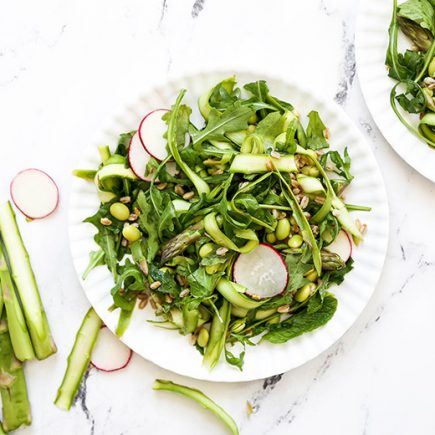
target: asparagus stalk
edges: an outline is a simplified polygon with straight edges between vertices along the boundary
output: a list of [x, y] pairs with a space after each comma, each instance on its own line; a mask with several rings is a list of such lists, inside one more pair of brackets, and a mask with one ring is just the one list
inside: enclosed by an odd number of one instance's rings
[[164, 390], [178, 393], [194, 400], [206, 409], [210, 410], [212, 412], [220, 419], [224, 422], [231, 432], [232, 435], [238, 435], [239, 433], [238, 428], [235, 422], [229, 414], [201, 391], [185, 386], [177, 384], [167, 380], [156, 379], [153, 385], [153, 390]]
[[0, 324], [0, 392], [2, 400], [3, 424], [4, 431], [8, 432], [16, 429], [23, 425], [31, 425], [31, 420], [30, 406], [27, 394], [27, 389], [23, 370], [22, 363], [16, 359], [12, 348], [12, 344], [9, 336], [7, 323], [4, 314]]
[[77, 393], [81, 381], [89, 365], [93, 348], [97, 339], [102, 323], [102, 322], [92, 307], [85, 316], [77, 333], [76, 339], [68, 359], [67, 368], [61, 386], [59, 387], [56, 399], [54, 403], [60, 408], [64, 410], [69, 410], [72, 404], [74, 398]]
[[31, 341], [18, 298], [16, 294], [8, 268], [2, 246], [0, 245], [0, 276], [1, 292], [5, 308], [8, 321], [9, 333], [15, 355], [18, 360], [22, 361], [34, 359], [35, 357]]
[[187, 228], [182, 232], [170, 240], [166, 243], [162, 250], [161, 259], [161, 264], [164, 264], [172, 258], [180, 254], [190, 245], [195, 242], [203, 235], [204, 231], [204, 225], [203, 220], [197, 223], [192, 225]]
[[0, 230], [11, 265], [12, 276], [17, 286], [29, 332], [36, 355], [37, 359], [44, 359], [56, 352], [56, 346], [52, 338], [45, 312], [43, 307], [38, 289], [27, 251], [23, 243], [10, 202], [9, 201], [0, 207]]
[[338, 254], [337, 254], [324, 250], [321, 251], [322, 265], [322, 269], [326, 271], [334, 271], [339, 270], [344, 268], [346, 264], [345, 263]]

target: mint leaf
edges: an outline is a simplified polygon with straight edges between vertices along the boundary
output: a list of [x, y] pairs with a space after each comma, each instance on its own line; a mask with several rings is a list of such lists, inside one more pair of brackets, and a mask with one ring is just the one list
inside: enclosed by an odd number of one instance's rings
[[307, 332], [312, 331], [326, 324], [333, 316], [337, 307], [337, 300], [333, 295], [329, 294], [324, 296], [322, 307], [313, 312], [309, 312], [306, 310], [298, 312], [285, 321], [279, 324], [270, 326], [268, 333], [264, 335], [263, 339], [268, 340], [269, 342], [278, 344], [286, 342]]

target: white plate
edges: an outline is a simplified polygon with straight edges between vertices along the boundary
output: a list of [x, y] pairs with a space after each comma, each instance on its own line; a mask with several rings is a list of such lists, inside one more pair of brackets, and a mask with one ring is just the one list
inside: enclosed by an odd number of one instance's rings
[[[361, 0], [356, 33], [356, 51], [357, 71], [364, 97], [371, 114], [384, 137], [398, 154], [412, 167], [430, 180], [435, 182], [435, 149], [429, 147], [426, 143], [415, 136], [400, 122], [390, 106], [390, 92], [395, 82], [387, 76], [385, 61], [386, 52], [388, 44], [388, 29], [393, 9], [393, 0]], [[411, 47], [404, 37], [399, 39], [399, 49]], [[407, 119], [416, 125], [418, 124], [417, 117], [406, 114]]]
[[[346, 200], [352, 203], [369, 205], [374, 208], [371, 213], [353, 213], [368, 224], [369, 230], [365, 240], [354, 253], [355, 267], [340, 287], [333, 289], [339, 301], [337, 313], [326, 326], [282, 345], [263, 344], [247, 349], [244, 368], [242, 372], [222, 361], [211, 373], [201, 365], [201, 356], [186, 338], [175, 332], [153, 327], [144, 320], [152, 317], [151, 311], [135, 310], [131, 323], [122, 340], [138, 354], [164, 368], [183, 375], [211, 381], [230, 382], [254, 380], [281, 373], [298, 366], [317, 356], [342, 336], [362, 312], [374, 290], [382, 269], [387, 247], [388, 229], [388, 206], [382, 177], [371, 151], [361, 134], [341, 109], [333, 103], [327, 103], [304, 91], [300, 87], [260, 75], [241, 73], [236, 75], [241, 84], [258, 79], [266, 78], [273, 94], [284, 100], [291, 101], [304, 117], [312, 109], [318, 110], [331, 133], [331, 145], [341, 151], [346, 145], [353, 160], [352, 168], [355, 178]], [[205, 90], [230, 74], [214, 72], [186, 77], [169, 82], [140, 98], [112, 121], [97, 141], [90, 145], [78, 167], [83, 168], [95, 168], [99, 163], [97, 145], [104, 144], [115, 145], [119, 133], [135, 129], [143, 115], [152, 109], [171, 106], [179, 90], [185, 87], [188, 91], [188, 102], [195, 105], [196, 98]], [[93, 184], [75, 178], [72, 185], [69, 231], [72, 256], [79, 280], [87, 265], [89, 251], [96, 249], [93, 239], [94, 227], [81, 221], [96, 211], [99, 203]], [[92, 272], [82, 286], [93, 307], [109, 328], [114, 331], [119, 313], [106, 310], [113, 303], [109, 292], [113, 285], [112, 279], [106, 268], [100, 266]]]

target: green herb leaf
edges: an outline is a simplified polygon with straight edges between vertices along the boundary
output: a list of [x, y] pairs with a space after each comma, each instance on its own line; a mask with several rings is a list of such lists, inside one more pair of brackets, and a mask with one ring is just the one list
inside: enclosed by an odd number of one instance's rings
[[241, 371], [243, 370], [245, 351], [240, 352], [239, 356], [236, 356], [225, 347], [225, 357], [227, 362], [232, 365], [236, 367]]
[[435, 36], [435, 13], [433, 5], [427, 0], [408, 0], [398, 6], [398, 16], [405, 18], [413, 22], [418, 24], [421, 28], [426, 29], [431, 32], [432, 35]]
[[311, 111], [308, 116], [309, 117], [309, 121], [306, 132], [307, 138], [307, 148], [314, 150], [317, 150], [329, 147], [324, 134], [326, 127], [323, 123], [317, 111]]
[[293, 315], [287, 320], [276, 325], [270, 325], [268, 333], [264, 335], [263, 339], [267, 340], [272, 343], [284, 343], [303, 334], [314, 330], [326, 324], [333, 316], [337, 307], [337, 300], [333, 295], [329, 294], [324, 297], [322, 307], [313, 312], [309, 312], [306, 310], [301, 311]]
[[247, 106], [241, 105], [240, 101], [228, 107], [223, 113], [213, 108], [210, 110], [208, 123], [204, 129], [196, 132], [192, 136], [194, 146], [198, 146], [206, 140], [225, 140], [225, 133], [233, 132], [243, 130], [248, 127], [248, 120], [253, 113], [252, 109]]
[[158, 232], [156, 223], [157, 219], [151, 204], [149, 200], [147, 200], [145, 195], [143, 191], [140, 191], [137, 197], [137, 204], [140, 211], [139, 220], [139, 224], [142, 230], [146, 232], [148, 236], [147, 239], [147, 261], [152, 262], [159, 249]]
[[158, 292], [171, 295], [172, 297], [176, 297], [180, 292], [180, 288], [179, 284], [175, 280], [174, 275], [167, 271], [163, 271], [158, 268], [152, 264], [149, 268], [150, 275], [154, 281], [158, 281], [162, 284], [157, 290]]
[[304, 260], [303, 255], [288, 254], [285, 259], [289, 274], [289, 279], [286, 291], [286, 293], [291, 293], [295, 291], [310, 282], [303, 275], [313, 268], [313, 264], [308, 264], [303, 261]]
[[190, 291], [191, 295], [197, 298], [204, 298], [210, 296], [213, 292], [220, 277], [221, 277], [222, 273], [216, 273], [212, 275], [207, 274], [204, 267], [200, 267], [194, 271], [194, 272], [187, 276], [187, 279], [190, 287]]
[[418, 84], [410, 80], [405, 81], [406, 89], [404, 93], [397, 96], [396, 98], [401, 107], [405, 110], [410, 113], [420, 113], [424, 111], [426, 107], [426, 99], [424, 94], [421, 88]]
[[82, 276], [82, 279], [85, 281], [91, 270], [92, 271], [95, 267], [106, 264], [104, 262], [104, 258], [105, 254], [103, 250], [101, 249], [97, 251], [91, 251], [89, 255], [89, 262], [87, 267], [85, 271]]

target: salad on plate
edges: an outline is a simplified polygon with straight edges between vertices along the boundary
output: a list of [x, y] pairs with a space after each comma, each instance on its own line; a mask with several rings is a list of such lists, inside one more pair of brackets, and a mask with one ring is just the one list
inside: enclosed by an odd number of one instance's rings
[[224, 355], [228, 363], [242, 369], [246, 348], [263, 342], [282, 343], [323, 326], [334, 316], [338, 301], [330, 291], [332, 285], [341, 283], [352, 268], [352, 250], [363, 238], [366, 226], [351, 216], [353, 210], [370, 211], [370, 207], [348, 204], [345, 198], [346, 189], [352, 183], [351, 158], [346, 148], [342, 154], [329, 148], [329, 131], [316, 111], [312, 110], [304, 120], [291, 104], [271, 95], [265, 81], [261, 80], [238, 87], [235, 77], [229, 77], [205, 92], [198, 100], [198, 108], [203, 121], [201, 125], [192, 122], [194, 108], [182, 103], [186, 90], [181, 90], [171, 108], [157, 108], [144, 117], [137, 130], [121, 134], [114, 153], [106, 146], [100, 146], [101, 163], [98, 168], [76, 170], [75, 175], [95, 183], [100, 201], [98, 211], [84, 220], [96, 227], [95, 241], [99, 248], [92, 252], [83, 279], [97, 266], [106, 265], [113, 277], [113, 305], [108, 309], [120, 311], [116, 334], [122, 335], [128, 326], [133, 310], [151, 307], [155, 315], [149, 321], [155, 325], [191, 337], [190, 343], [203, 355], [203, 364], [212, 370]]
[[[386, 58], [386, 63], [389, 76], [396, 81], [390, 92], [390, 103], [399, 120], [413, 133], [432, 147], [435, 147], [435, 102], [434, 98], [435, 80], [435, 0], [408, 0], [399, 4], [394, 0], [392, 17], [389, 29], [389, 41]], [[399, 37], [402, 33], [406, 37], [408, 47], [410, 42], [412, 46], [401, 52], [399, 48]]]

